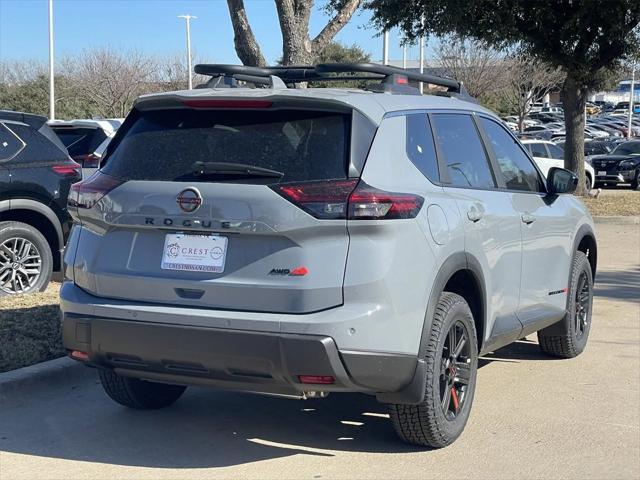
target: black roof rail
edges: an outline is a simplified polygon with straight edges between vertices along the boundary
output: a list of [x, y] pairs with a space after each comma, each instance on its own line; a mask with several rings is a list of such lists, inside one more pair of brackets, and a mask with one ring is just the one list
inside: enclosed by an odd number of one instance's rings
[[[296, 65], [292, 66], [257, 67], [239, 65], [219, 64], [200, 64], [195, 66], [194, 71], [199, 74], [215, 77], [228, 77], [262, 86], [273, 86], [273, 77], [279, 78], [286, 84], [305, 82], [354, 80], [359, 81], [381, 81], [380, 85], [374, 85], [367, 88], [372, 91], [411, 94], [419, 94], [416, 88], [412, 87], [408, 82], [422, 82], [447, 88], [447, 94], [463, 98], [467, 100], [473, 100], [468, 94], [461, 83], [454, 79], [421, 73], [396, 67], [371, 63], [326, 63], [313, 66]], [[209, 86], [214, 86], [211, 80]], [[229, 82], [224, 82], [229, 86]]]

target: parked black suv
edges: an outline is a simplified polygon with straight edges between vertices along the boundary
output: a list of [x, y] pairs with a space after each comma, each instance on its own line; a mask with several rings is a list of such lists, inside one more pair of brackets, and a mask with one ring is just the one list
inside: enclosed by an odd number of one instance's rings
[[70, 229], [71, 223], [66, 207], [70, 186], [81, 179], [81, 167], [70, 158], [65, 147], [47, 125], [45, 117], [30, 114], [0, 110], [0, 296], [17, 293], [26, 293], [45, 290], [51, 278], [52, 271], [60, 271], [61, 253]]

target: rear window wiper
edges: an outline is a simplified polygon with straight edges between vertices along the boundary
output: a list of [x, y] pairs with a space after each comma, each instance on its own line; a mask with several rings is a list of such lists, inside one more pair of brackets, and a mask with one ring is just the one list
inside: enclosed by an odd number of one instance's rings
[[248, 176], [281, 178], [286, 174], [275, 170], [254, 166], [247, 164], [228, 163], [222, 162], [195, 162], [193, 165], [193, 171], [196, 176], [211, 175], [244, 175]]

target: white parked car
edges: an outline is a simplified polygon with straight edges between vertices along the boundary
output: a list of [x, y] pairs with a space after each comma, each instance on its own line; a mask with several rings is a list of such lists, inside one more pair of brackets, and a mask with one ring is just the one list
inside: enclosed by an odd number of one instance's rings
[[[564, 153], [563, 148], [551, 141], [537, 140], [522, 140], [521, 143], [527, 149], [542, 172], [546, 177], [549, 170], [554, 167], [564, 168]], [[593, 168], [589, 163], [585, 161], [585, 175], [586, 187], [589, 191], [594, 185], [595, 172]]]
[[93, 154], [105, 140], [111, 138], [115, 133], [122, 123], [123, 119], [116, 118], [112, 119], [93, 119], [57, 120], [49, 121], [48, 124], [58, 136], [67, 149], [71, 158], [83, 167], [83, 177], [86, 178], [92, 174], [98, 167], [100, 161]]

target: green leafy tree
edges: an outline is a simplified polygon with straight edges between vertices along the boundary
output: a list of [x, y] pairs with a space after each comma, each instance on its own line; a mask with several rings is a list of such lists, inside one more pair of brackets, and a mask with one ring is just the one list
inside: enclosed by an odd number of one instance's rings
[[497, 48], [519, 48], [522, 52], [562, 69], [565, 73], [562, 90], [567, 138], [565, 145], [565, 166], [580, 175], [580, 190], [584, 184], [584, 110], [589, 92], [600, 86], [607, 72], [638, 50], [640, 42], [640, 1], [636, 0], [377, 0], [368, 0], [366, 5], [374, 11], [374, 20], [385, 28], [400, 26], [411, 39], [423, 34], [441, 36], [454, 33], [462, 37], [478, 39]]

